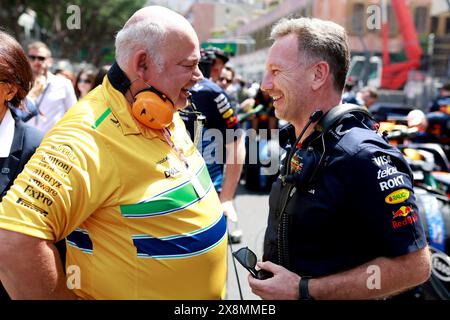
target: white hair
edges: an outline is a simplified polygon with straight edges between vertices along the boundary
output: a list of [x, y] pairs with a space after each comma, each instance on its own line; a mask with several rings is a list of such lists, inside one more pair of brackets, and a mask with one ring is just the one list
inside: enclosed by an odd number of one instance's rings
[[158, 69], [158, 73], [163, 72], [164, 62], [165, 62], [160, 50], [164, 43], [166, 38], [166, 30], [158, 23], [148, 21], [146, 18], [132, 23], [128, 23], [117, 33], [115, 44], [115, 48], [116, 60], [120, 67], [124, 68], [127, 64], [133, 53], [143, 48], [152, 58]]

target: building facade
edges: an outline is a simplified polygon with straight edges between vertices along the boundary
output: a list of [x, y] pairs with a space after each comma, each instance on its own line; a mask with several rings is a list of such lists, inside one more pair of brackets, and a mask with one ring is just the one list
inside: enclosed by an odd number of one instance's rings
[[[232, 58], [231, 62], [242, 76], [248, 80], [261, 81], [264, 71], [264, 62], [271, 44], [270, 31], [273, 25], [280, 19], [284, 17], [297, 17], [301, 16], [312, 17], [334, 21], [347, 29], [349, 37], [349, 43], [353, 54], [361, 54], [368, 53], [372, 55], [381, 55], [382, 49], [381, 22], [381, 0], [286, 0], [280, 2], [274, 9], [258, 17], [228, 33], [228, 39], [251, 39], [254, 43], [250, 46], [240, 46], [236, 56]], [[428, 36], [432, 27], [431, 13], [433, 0], [407, 0], [410, 13], [414, 21], [419, 39], [425, 49], [428, 41]], [[397, 22], [397, 17], [388, 3], [389, 45], [389, 52], [400, 61], [404, 55], [403, 50], [403, 42]], [[439, 24], [439, 28], [445, 28]]]

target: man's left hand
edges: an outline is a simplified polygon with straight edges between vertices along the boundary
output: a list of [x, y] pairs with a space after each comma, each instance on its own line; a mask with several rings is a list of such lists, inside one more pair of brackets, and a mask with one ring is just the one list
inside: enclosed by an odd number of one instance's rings
[[296, 300], [299, 296], [299, 284], [300, 276], [292, 272], [281, 266], [268, 261], [264, 262], [258, 262], [257, 265], [260, 269], [264, 269], [273, 273], [273, 277], [265, 280], [260, 280], [253, 278], [249, 273], [248, 277], [248, 281], [253, 293], [265, 300]]
[[237, 214], [233, 204], [231, 200], [230, 201], [226, 201], [222, 202], [222, 206], [224, 213], [225, 216], [232, 222], [237, 222], [238, 220]]

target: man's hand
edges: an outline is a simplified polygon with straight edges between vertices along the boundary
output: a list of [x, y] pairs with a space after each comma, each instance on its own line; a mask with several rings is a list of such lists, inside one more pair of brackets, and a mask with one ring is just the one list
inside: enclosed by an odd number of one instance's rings
[[233, 204], [232, 201], [224, 201], [223, 203], [222, 201], [222, 206], [224, 213], [225, 216], [232, 222], [237, 222], [238, 220], [237, 214]]
[[[393, 258], [381, 257], [377, 258], [355, 268], [338, 273], [322, 277], [311, 279], [309, 283], [309, 291], [311, 296], [317, 300], [344, 300], [367, 299], [377, 299], [387, 297], [394, 295], [425, 282], [430, 276], [431, 269], [429, 248], [425, 247], [417, 251]], [[271, 262], [257, 263], [260, 268], [271, 272], [275, 275], [271, 278], [266, 280], [258, 280], [253, 278], [249, 275], [248, 280], [253, 292], [258, 295], [263, 299], [298, 299], [298, 289], [300, 277], [284, 268]], [[377, 266], [379, 270], [380, 288], [372, 288], [367, 285], [367, 280], [373, 275], [367, 270], [371, 266]]]
[[253, 278], [249, 273], [248, 277], [248, 281], [253, 293], [265, 300], [296, 300], [299, 296], [299, 284], [300, 276], [292, 272], [281, 266], [268, 261], [264, 262], [258, 262], [257, 265], [260, 269], [264, 269], [273, 273], [273, 277], [265, 280], [260, 280]]

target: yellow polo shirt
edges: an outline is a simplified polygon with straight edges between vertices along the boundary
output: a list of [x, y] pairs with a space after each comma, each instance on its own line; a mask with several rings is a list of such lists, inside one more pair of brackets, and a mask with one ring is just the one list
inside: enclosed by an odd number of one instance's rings
[[104, 82], [68, 111], [64, 117], [47, 135], [0, 205], [0, 228], [54, 241], [67, 238], [67, 267], [80, 272], [68, 273], [70, 277], [79, 276], [79, 286], [74, 279], [75, 293], [84, 299], [220, 299], [223, 295], [226, 279], [226, 224], [218, 197], [213, 187], [203, 159], [192, 143], [178, 114], [169, 128], [170, 138], [175, 148], [170, 145], [161, 132], [138, 126], [131, 114], [124, 96], [112, 87], [106, 76]]

